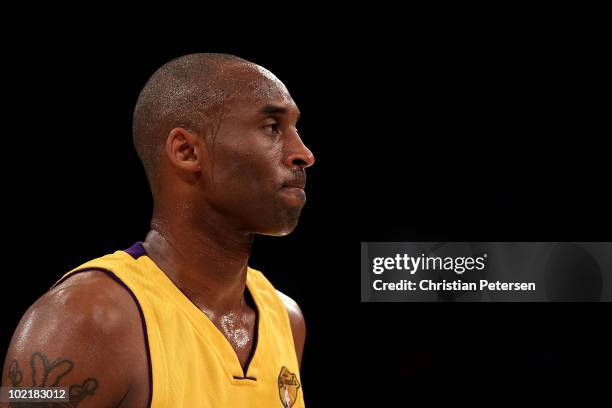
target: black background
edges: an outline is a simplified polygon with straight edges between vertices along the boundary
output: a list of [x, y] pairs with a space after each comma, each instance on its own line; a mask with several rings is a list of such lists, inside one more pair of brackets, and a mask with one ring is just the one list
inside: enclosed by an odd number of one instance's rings
[[152, 207], [146, 181], [131, 143], [131, 114], [139, 91], [154, 70], [169, 59], [188, 53], [208, 51], [233, 53], [269, 68], [287, 85], [302, 112], [302, 134], [318, 161], [308, 172], [308, 202], [297, 230], [286, 238], [257, 237], [250, 265], [264, 271], [278, 288], [299, 301], [309, 326], [302, 372], [307, 405], [326, 406], [349, 395], [368, 396], [380, 402], [403, 402], [407, 388], [438, 389], [454, 384], [470, 386], [497, 381], [515, 387], [576, 379], [598, 382], [610, 361], [609, 304], [359, 304], [357, 251], [358, 241], [536, 241], [610, 241], [609, 154], [609, 71], [596, 34], [539, 30], [492, 31], [423, 29], [416, 34], [397, 32], [370, 34], [366, 40], [344, 30], [302, 40], [275, 43], [275, 36], [228, 38], [227, 33], [152, 33], [134, 29], [122, 35], [81, 22], [69, 31], [48, 29], [32, 40], [21, 39], [5, 51], [4, 185], [5, 222], [4, 269], [0, 350], [5, 350], [22, 313], [64, 272], [92, 258], [129, 246], [145, 236]]

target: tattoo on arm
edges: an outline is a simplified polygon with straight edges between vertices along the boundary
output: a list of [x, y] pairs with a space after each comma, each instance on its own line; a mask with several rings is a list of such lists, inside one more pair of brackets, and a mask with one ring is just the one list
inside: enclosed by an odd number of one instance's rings
[[[73, 369], [74, 364], [71, 360], [60, 358], [50, 362], [46, 356], [40, 352], [34, 352], [31, 357], [30, 362], [32, 381], [32, 386], [37, 387], [55, 387], [59, 386], [60, 380]], [[89, 396], [94, 395], [99, 385], [97, 379], [91, 377], [86, 379], [80, 384], [71, 384], [68, 389], [70, 403], [53, 402], [49, 403], [34, 403], [31, 405], [27, 403], [15, 403], [9, 406], [25, 408], [29, 406], [40, 408], [41, 407], [55, 408], [64, 407], [78, 407], [79, 403]], [[13, 360], [9, 366], [8, 377], [13, 387], [18, 387], [22, 385], [23, 375], [17, 360]]]

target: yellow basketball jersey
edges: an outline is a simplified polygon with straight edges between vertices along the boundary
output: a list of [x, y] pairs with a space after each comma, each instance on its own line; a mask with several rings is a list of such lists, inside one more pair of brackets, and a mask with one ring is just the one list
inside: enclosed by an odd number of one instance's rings
[[272, 285], [261, 272], [248, 267], [246, 286], [257, 308], [256, 331], [254, 350], [244, 372], [232, 347], [224, 336], [202, 311], [198, 309], [148, 256], [140, 242], [129, 248], [89, 261], [65, 274], [58, 283], [77, 273], [93, 270], [104, 272], [124, 287], [134, 299], [141, 316], [149, 367], [149, 406], [154, 408], [185, 407], [219, 408], [224, 407], [290, 407], [299, 408], [304, 407], [303, 393], [289, 318], [286, 308]]

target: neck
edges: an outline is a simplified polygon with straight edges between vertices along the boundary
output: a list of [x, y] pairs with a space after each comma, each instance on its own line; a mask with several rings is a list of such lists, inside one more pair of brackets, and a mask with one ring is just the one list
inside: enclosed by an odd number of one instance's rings
[[213, 220], [198, 220], [197, 224], [186, 214], [180, 211], [168, 215], [156, 210], [151, 223], [151, 229], [143, 244], [148, 255], [189, 298], [193, 303], [210, 316], [244, 308], [244, 294], [246, 283], [248, 261], [252, 246], [253, 234], [232, 230]]

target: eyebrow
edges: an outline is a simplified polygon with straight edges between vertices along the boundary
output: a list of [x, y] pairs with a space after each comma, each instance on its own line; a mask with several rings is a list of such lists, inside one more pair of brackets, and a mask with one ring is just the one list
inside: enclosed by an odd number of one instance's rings
[[[260, 110], [260, 114], [265, 115], [281, 114], [286, 115], [289, 113], [288, 109], [284, 107], [276, 105], [266, 105]], [[297, 116], [297, 120], [299, 120], [301, 114], [298, 110]]]

